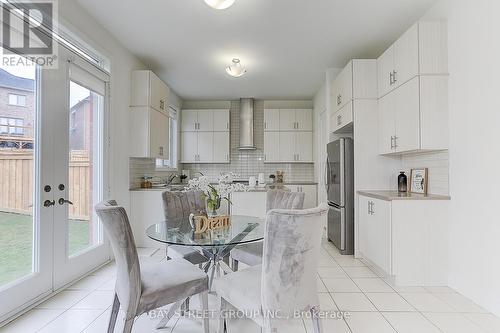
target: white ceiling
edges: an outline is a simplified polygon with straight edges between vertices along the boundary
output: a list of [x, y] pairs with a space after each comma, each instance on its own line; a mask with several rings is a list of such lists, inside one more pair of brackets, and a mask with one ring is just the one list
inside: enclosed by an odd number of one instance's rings
[[[144, 61], [184, 99], [236, 99], [242, 97], [251, 97], [263, 99], [291, 99], [312, 98], [324, 80], [325, 68], [342, 68], [350, 58], [375, 58], [429, 8], [437, 0], [237, 0], [234, 6], [222, 11], [211, 9], [201, 0], [77, 0], [81, 5], [132, 52]], [[248, 70], [248, 74], [240, 78], [230, 78], [224, 70], [233, 57], [238, 57]]]

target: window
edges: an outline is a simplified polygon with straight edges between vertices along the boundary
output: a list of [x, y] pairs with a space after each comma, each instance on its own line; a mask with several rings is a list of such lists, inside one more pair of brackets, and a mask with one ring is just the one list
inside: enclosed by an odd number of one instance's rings
[[156, 159], [156, 169], [177, 169], [178, 153], [177, 154], [178, 138], [178, 132], [177, 111], [169, 105], [170, 116], [169, 119], [169, 159]]
[[26, 96], [24, 95], [12, 94], [8, 94], [9, 101], [9, 105], [22, 106], [26, 106]]
[[24, 120], [22, 119], [14, 118], [0, 117], [0, 135], [22, 136], [24, 135]]

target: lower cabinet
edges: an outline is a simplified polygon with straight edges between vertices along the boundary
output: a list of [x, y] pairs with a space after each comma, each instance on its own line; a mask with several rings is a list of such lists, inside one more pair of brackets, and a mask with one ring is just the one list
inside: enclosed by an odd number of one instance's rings
[[392, 270], [391, 264], [392, 264], [391, 256], [392, 252], [391, 245], [391, 225], [390, 202], [366, 197], [360, 197], [359, 202], [359, 250], [372, 262], [385, 272], [391, 274]]
[[358, 207], [359, 212], [358, 229], [358, 257], [365, 259], [378, 273], [387, 277], [393, 283], [400, 286], [437, 285], [446, 285], [447, 281], [448, 254], [448, 242], [447, 213], [449, 204], [449, 200], [394, 200], [388, 201], [365, 196], [359, 194]]
[[266, 214], [266, 199], [267, 191], [250, 191], [248, 192], [235, 192], [231, 194], [231, 200], [232, 204], [230, 210], [232, 215], [236, 215], [251, 216], [261, 218], [265, 218]]
[[151, 225], [164, 221], [165, 217], [163, 207], [162, 190], [140, 190], [138, 191], [130, 191], [130, 214], [129, 218], [131, 227], [137, 247], [154, 247], [158, 248], [162, 247], [161, 243], [154, 241], [147, 236], [145, 230]]

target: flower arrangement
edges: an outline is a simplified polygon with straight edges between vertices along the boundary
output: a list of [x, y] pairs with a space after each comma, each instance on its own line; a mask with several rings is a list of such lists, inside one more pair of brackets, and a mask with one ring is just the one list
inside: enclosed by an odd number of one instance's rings
[[203, 194], [207, 201], [207, 206], [209, 210], [209, 216], [216, 216], [222, 200], [226, 200], [230, 205], [232, 203], [229, 198], [230, 194], [237, 191], [247, 191], [249, 187], [242, 184], [233, 182], [237, 175], [231, 172], [229, 173], [221, 173], [218, 179], [218, 184], [215, 185], [210, 183], [208, 177], [200, 173], [200, 177], [189, 180], [186, 190], [199, 190], [203, 192]]

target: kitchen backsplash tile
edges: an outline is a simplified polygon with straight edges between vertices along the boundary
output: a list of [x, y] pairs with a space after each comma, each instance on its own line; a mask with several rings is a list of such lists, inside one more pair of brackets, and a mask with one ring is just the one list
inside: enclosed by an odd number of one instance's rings
[[[231, 134], [230, 145], [231, 163], [227, 164], [179, 164], [179, 170], [190, 170], [191, 177], [195, 177], [195, 172], [200, 172], [207, 176], [214, 182], [220, 174], [226, 172], [233, 172], [246, 179], [251, 176], [257, 176], [259, 172], [263, 172], [267, 180], [270, 174], [274, 174], [278, 170], [282, 170], [285, 174], [285, 181], [314, 181], [314, 167], [313, 163], [305, 164], [280, 163], [264, 164], [264, 108], [296, 108], [300, 109], [312, 107], [311, 101], [270, 101], [256, 100], [254, 106], [254, 143], [257, 149], [252, 151], [241, 151], [237, 149], [239, 142], [239, 101], [223, 102], [211, 102], [189, 101], [184, 103], [184, 107], [201, 109], [206, 108], [217, 108], [230, 106], [230, 120]], [[145, 175], [167, 179], [172, 172], [160, 171], [155, 170], [155, 160], [143, 158], [130, 158], [130, 188], [139, 187], [141, 177]]]
[[402, 162], [403, 170], [407, 172], [408, 179], [410, 176], [410, 170], [413, 168], [428, 168], [428, 192], [434, 194], [449, 195], [449, 155], [448, 151], [441, 151], [437, 152], [433, 152], [409, 155], [404, 155], [402, 158]]

